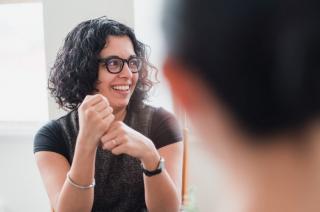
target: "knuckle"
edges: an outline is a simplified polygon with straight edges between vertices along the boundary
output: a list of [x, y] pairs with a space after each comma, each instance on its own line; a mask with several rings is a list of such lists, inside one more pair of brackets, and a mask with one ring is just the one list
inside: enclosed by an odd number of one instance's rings
[[124, 142], [123, 145], [124, 149], [128, 149], [126, 150], [128, 151], [133, 148], [132, 147], [128, 142]]
[[105, 149], [105, 145], [107, 145], [101, 141], [102, 143], [101, 144], [101, 148], [104, 149]]
[[103, 101], [105, 101], [106, 98], [101, 94], [99, 93], [100, 94], [96, 94], [96, 97]]
[[86, 109], [88, 104], [87, 102], [83, 101], [80, 106], [81, 109]]
[[108, 106], [109, 104], [108, 98], [101, 94], [100, 93], [101, 98], [107, 103]]
[[87, 116], [91, 116], [93, 113], [94, 112], [92, 108], [89, 108], [85, 110], [85, 115]]
[[121, 125], [120, 121], [116, 121], [114, 125], [116, 126], [114, 127], [118, 127], [117, 128], [121, 126]]
[[105, 144], [103, 144], [103, 149], [105, 149], [109, 150], [109, 147], [107, 143]]
[[106, 124], [110, 124], [112, 121], [113, 123], [114, 117], [113, 115], [108, 115], [110, 116], [106, 116], [108, 117], [104, 119], [104, 121]]
[[88, 110], [84, 110], [84, 114], [87, 118], [89, 115], [89, 111]]
[[91, 95], [86, 95], [83, 100], [83, 104], [84, 103], [89, 100], [87, 99], [90, 99], [91, 97]]
[[94, 93], [93, 98], [101, 98], [101, 94], [95, 94]]
[[111, 150], [112, 154], [116, 155], [120, 155], [121, 153], [118, 151], [114, 149]]
[[98, 95], [96, 94], [94, 95], [93, 95], [91, 99], [94, 100], [100, 100], [102, 98]]
[[121, 121], [119, 121], [119, 127], [120, 127], [123, 132], [125, 128], [125, 124]]
[[121, 128], [118, 128], [118, 132], [121, 136], [125, 133], [124, 132], [123, 128], [119, 127]]
[[125, 134], [121, 136], [122, 140], [124, 140], [126, 143], [129, 139], [128, 135]]

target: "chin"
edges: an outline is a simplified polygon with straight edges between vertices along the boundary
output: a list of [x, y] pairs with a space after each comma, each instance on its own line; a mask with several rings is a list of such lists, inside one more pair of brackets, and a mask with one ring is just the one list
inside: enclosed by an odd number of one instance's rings
[[111, 103], [111, 107], [114, 109], [119, 109], [127, 107], [129, 103], [129, 101], [116, 101], [118, 102]]

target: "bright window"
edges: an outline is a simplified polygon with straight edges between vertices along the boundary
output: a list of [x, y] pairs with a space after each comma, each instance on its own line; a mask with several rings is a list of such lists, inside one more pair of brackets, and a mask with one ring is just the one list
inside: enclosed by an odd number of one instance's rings
[[0, 4], [0, 100], [0, 121], [19, 122], [42, 121], [48, 119], [48, 104], [46, 88], [46, 76], [44, 48], [43, 17], [41, 1], [32, 3]]

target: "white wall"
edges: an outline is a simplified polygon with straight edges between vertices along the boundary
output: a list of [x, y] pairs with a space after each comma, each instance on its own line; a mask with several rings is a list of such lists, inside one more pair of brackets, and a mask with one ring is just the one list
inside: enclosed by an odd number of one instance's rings
[[0, 163], [1, 171], [0, 207], [0, 212], [20, 212], [25, 211], [40, 212], [49, 211], [49, 204], [47, 196], [38, 171], [36, 167], [32, 150], [32, 135], [29, 133], [22, 135], [12, 135], [0, 136]]

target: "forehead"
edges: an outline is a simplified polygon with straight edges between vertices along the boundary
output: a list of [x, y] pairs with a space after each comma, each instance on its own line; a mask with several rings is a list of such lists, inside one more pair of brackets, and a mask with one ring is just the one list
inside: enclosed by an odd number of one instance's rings
[[131, 55], [135, 55], [133, 45], [129, 37], [127, 36], [108, 36], [107, 40], [106, 38], [106, 43], [104, 47], [101, 51], [100, 53], [100, 57], [105, 58], [111, 56], [118, 56], [122, 58], [127, 58], [131, 56]]

